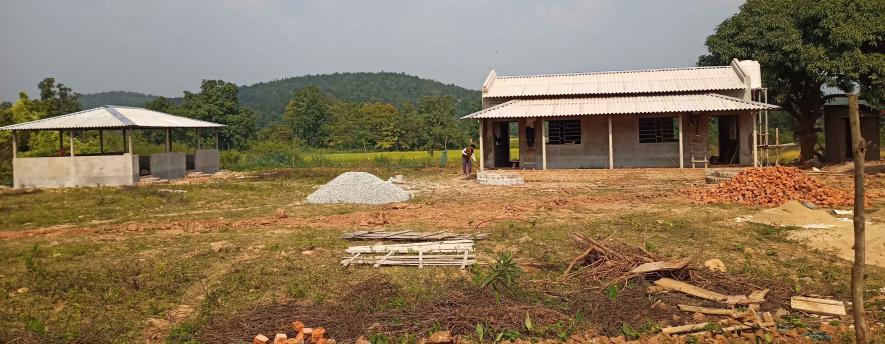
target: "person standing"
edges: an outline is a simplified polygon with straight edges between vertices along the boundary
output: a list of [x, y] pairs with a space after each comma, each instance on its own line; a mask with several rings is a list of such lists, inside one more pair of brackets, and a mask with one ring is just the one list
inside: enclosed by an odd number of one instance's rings
[[461, 155], [462, 169], [462, 173], [465, 175], [470, 175], [473, 171], [473, 167], [472, 163], [476, 161], [476, 157], [474, 156], [475, 144], [470, 144], [470, 145], [461, 150], [462, 156]]

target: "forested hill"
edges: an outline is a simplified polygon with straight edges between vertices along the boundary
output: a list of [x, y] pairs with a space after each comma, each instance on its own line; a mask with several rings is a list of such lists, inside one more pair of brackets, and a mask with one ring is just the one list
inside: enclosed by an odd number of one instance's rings
[[123, 91], [109, 91], [107, 92], [103, 92], [87, 94], [81, 94], [79, 100], [83, 109], [89, 109], [106, 105], [132, 106], [141, 107], [147, 102], [157, 98], [157, 96], [135, 92]]
[[377, 73], [357, 72], [299, 76], [240, 87], [239, 99], [243, 105], [257, 112], [257, 126], [263, 127], [280, 119], [280, 115], [295, 91], [305, 86], [314, 85], [318, 87], [330, 96], [341, 101], [361, 103], [370, 102], [381, 102], [390, 103], [398, 106], [405, 101], [416, 103], [421, 97], [429, 95], [448, 95], [454, 98], [458, 116], [479, 110], [481, 105], [481, 93], [477, 90], [472, 90], [449, 84], [400, 73], [383, 72]]
[[[456, 114], [460, 116], [479, 110], [481, 103], [481, 95], [479, 91], [401, 73], [382, 72], [378, 73], [358, 72], [299, 76], [239, 87], [239, 98], [242, 105], [255, 111], [257, 115], [257, 127], [262, 128], [281, 119], [283, 109], [297, 90], [305, 86], [314, 85], [318, 87], [331, 97], [342, 101], [359, 103], [374, 102], [390, 103], [398, 106], [406, 101], [416, 103], [421, 97], [429, 95], [447, 95], [454, 98], [456, 106]], [[80, 101], [84, 109], [105, 105], [143, 106], [145, 102], [152, 100], [158, 96], [126, 91], [112, 91], [80, 95]], [[168, 99], [174, 103], [181, 103], [182, 97]]]

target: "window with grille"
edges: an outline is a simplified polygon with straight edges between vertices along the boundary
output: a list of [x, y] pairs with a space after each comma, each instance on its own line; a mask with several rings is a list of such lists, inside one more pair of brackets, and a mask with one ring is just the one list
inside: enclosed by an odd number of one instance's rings
[[676, 121], [678, 120], [673, 117], [656, 117], [652, 118], [639, 118], [639, 143], [652, 143], [677, 142], [678, 132]]
[[557, 121], [548, 121], [548, 144], [554, 145], [571, 144], [581, 144], [581, 125], [580, 120], [559, 120]]

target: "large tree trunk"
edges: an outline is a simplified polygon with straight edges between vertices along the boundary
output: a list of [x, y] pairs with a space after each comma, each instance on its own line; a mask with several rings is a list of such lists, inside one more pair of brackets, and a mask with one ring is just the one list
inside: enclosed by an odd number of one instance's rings
[[865, 148], [864, 140], [861, 134], [857, 95], [848, 93], [849, 115], [855, 167], [854, 176], [855, 188], [853, 217], [854, 233], [854, 247], [855, 255], [852, 269], [851, 288], [852, 305], [857, 343], [869, 344], [869, 330], [865, 320], [863, 288], [864, 280], [865, 249], [864, 198], [864, 170]]
[[818, 117], [810, 114], [802, 114], [804, 115], [795, 116], [799, 126], [798, 139], [798, 143], [800, 147], [800, 162], [805, 162], [815, 158], [815, 146], [817, 142], [817, 133], [814, 126]]

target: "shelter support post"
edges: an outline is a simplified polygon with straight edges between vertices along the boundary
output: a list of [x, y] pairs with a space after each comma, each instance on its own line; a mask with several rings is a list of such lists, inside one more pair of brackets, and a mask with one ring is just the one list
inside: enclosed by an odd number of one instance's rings
[[216, 140], [215, 144], [216, 146], [216, 150], [220, 150], [220, 129], [216, 129], [215, 136], [216, 136]]
[[64, 144], [63, 140], [64, 136], [64, 132], [63, 130], [59, 130], [59, 156], [64, 156]]
[[15, 130], [12, 130], [12, 158], [15, 159], [17, 154], [17, 134]]
[[485, 166], [484, 161], [484, 157], [485, 153], [484, 146], [484, 120], [480, 118], [479, 123], [479, 152], [480, 150], [479, 159], [479, 170], [483, 171]]
[[608, 130], [608, 165], [609, 169], [613, 169], [613, 145], [612, 122], [612, 116], [608, 114], [607, 118]]
[[70, 156], [73, 157], [74, 155], [74, 130], [71, 130], [69, 131], [70, 135]]
[[133, 129], [129, 129], [128, 131], [127, 140], [128, 150], [129, 154], [134, 154], [133, 145], [133, 139], [134, 133]]
[[759, 164], [758, 161], [758, 131], [757, 114], [752, 114], [753, 119], [752, 146], [752, 152], [753, 166], [757, 168]]
[[99, 130], [100, 152], [100, 153], [104, 153], [104, 143], [103, 134], [103, 130]]
[[196, 147], [197, 151], [201, 149], [200, 136], [200, 132], [199, 128], [195, 128]]
[[169, 128], [168, 127], [165, 131], [165, 138], [166, 152], [170, 152], [172, 151], [171, 134], [171, 129]]
[[542, 170], [547, 170], [547, 155], [546, 146], [548, 135], [546, 125], [546, 121], [542, 117], [541, 121], [542, 135]]
[[679, 134], [678, 138], [679, 154], [679, 168], [684, 168], [684, 151], [683, 138], [684, 134], [683, 119], [683, 115], [679, 113], [678, 122]]

